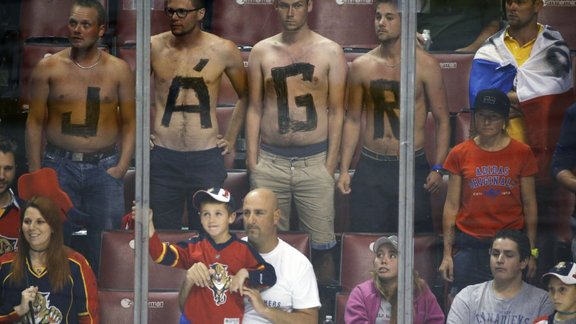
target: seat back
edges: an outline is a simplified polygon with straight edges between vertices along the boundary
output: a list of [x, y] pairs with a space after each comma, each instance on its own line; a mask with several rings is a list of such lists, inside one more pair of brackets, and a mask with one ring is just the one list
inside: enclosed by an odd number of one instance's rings
[[545, 5], [538, 15], [538, 21], [543, 24], [549, 25], [560, 32], [566, 42], [571, 50], [576, 50], [576, 29], [574, 23], [574, 16], [576, 16], [576, 6], [573, 1], [547, 1]]
[[349, 293], [338, 292], [335, 296], [335, 323], [338, 324], [345, 324], [344, 316], [346, 307], [346, 304], [349, 297]]
[[450, 113], [456, 113], [464, 109], [469, 108], [468, 83], [471, 66], [474, 54], [470, 53], [434, 53], [433, 55], [438, 61], [440, 65], [444, 83], [446, 88], [448, 109]]
[[214, 0], [212, 19], [212, 32], [219, 36], [232, 41], [239, 45], [245, 45], [252, 46], [261, 40], [271, 36], [280, 32], [280, 23], [273, 5], [275, 0], [238, 0], [234, 1], [228, 0]]
[[[134, 291], [112, 290], [105, 290], [101, 289], [98, 292], [100, 311], [100, 323], [134, 323]], [[148, 293], [148, 323], [179, 324], [181, 313], [179, 308], [178, 295], [178, 290], [174, 291], [156, 291]]]
[[242, 210], [242, 206], [244, 198], [250, 190], [250, 186], [248, 174], [246, 170], [242, 170], [230, 170], [228, 171], [226, 180], [224, 182], [223, 187], [229, 191], [234, 199], [236, 203], [237, 210]]
[[314, 1], [313, 6], [314, 6], [309, 18], [309, 24], [311, 29], [345, 47], [372, 48], [376, 47], [377, 41], [374, 24], [375, 11], [371, 1], [341, 0], [323, 0], [321, 1]]
[[[134, 246], [134, 231], [110, 231], [102, 233], [101, 262], [98, 279], [100, 289], [117, 289], [134, 290], [135, 253]], [[158, 289], [164, 289], [179, 290], [185, 276], [185, 270], [157, 264], [149, 257], [149, 287], [151, 290]], [[157, 231], [161, 240], [173, 243], [184, 241], [195, 235], [195, 232], [181, 231]]]
[[[373, 266], [374, 254], [369, 248], [370, 243], [375, 241], [384, 234], [372, 233], [368, 234], [352, 233], [344, 233], [342, 236], [341, 249], [341, 258], [340, 281], [343, 292], [348, 292], [358, 284], [370, 278], [370, 272]], [[424, 234], [414, 236], [414, 265], [420, 276], [427, 282], [430, 287], [433, 287], [435, 282], [438, 264], [439, 253], [441, 245], [436, 234]]]

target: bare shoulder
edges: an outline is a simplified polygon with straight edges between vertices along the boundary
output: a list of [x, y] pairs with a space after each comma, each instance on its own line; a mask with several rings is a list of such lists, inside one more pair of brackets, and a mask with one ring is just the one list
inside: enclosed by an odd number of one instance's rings
[[343, 50], [341, 46], [337, 43], [336, 42], [317, 33], [313, 32], [313, 36], [312, 41], [314, 46], [319, 50], [324, 51], [328, 51], [328, 53], [333, 54], [339, 54], [343, 55]]
[[377, 64], [379, 59], [376, 54], [376, 49], [374, 49], [370, 51], [359, 56], [352, 61], [350, 65], [351, 72], [355, 72], [357, 73], [360, 71], [368, 70], [372, 70], [372, 67]]
[[256, 43], [253, 47], [251, 51], [251, 53], [255, 51], [258, 52], [266, 51], [270, 49], [280, 43], [280, 39], [279, 34], [272, 36], [264, 39]]
[[167, 47], [170, 45], [170, 41], [173, 37], [172, 33], [169, 30], [168, 32], [164, 32], [159, 34], [153, 35], [151, 38], [151, 47], [152, 51], [162, 49]]
[[416, 48], [416, 63], [417, 65], [421, 65], [427, 67], [438, 68], [439, 70], [439, 63], [437, 59], [431, 54], [422, 49], [418, 48]]
[[45, 55], [37, 64], [35, 68], [37, 70], [48, 70], [62, 66], [69, 60], [69, 49], [65, 49], [51, 55]]
[[238, 48], [234, 42], [225, 38], [223, 38], [217, 35], [207, 32], [203, 32], [203, 34], [208, 44], [217, 48], [221, 51], [236, 51]]
[[131, 73], [130, 67], [126, 61], [110, 54], [110, 53], [102, 51], [103, 58], [108, 66], [109, 67], [116, 69], [118, 72], [122, 72]]

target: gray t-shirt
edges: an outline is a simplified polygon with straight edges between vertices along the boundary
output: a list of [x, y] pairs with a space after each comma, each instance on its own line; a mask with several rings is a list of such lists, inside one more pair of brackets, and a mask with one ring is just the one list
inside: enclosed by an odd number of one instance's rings
[[551, 314], [554, 310], [553, 305], [546, 291], [526, 283], [524, 283], [520, 292], [514, 297], [510, 299], [504, 299], [496, 297], [492, 288], [493, 280], [484, 283], [468, 286], [458, 293], [453, 302], [447, 319], [447, 323], [457, 324], [468, 323], [472, 324], [477, 323], [508, 323], [531, 324], [539, 317]]

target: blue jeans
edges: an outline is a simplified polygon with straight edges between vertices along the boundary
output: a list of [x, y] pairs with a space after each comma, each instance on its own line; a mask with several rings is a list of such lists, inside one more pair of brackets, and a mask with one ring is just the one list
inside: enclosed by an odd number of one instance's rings
[[72, 231], [80, 229], [80, 225], [85, 226], [87, 230], [87, 238], [89, 243], [85, 251], [85, 256], [91, 264], [94, 271], [98, 274], [102, 230], [118, 229], [125, 210], [124, 201], [124, 185], [123, 180], [112, 177], [105, 171], [118, 164], [119, 157], [118, 153], [100, 160], [98, 164], [76, 162], [49, 152], [44, 152], [43, 167], [49, 167], [56, 170], [61, 188], [68, 194], [74, 206], [90, 216], [85, 224], [73, 224], [68, 220], [65, 224], [65, 242], [70, 243]]
[[481, 240], [466, 234], [456, 229], [454, 248], [456, 252], [453, 257], [454, 273], [454, 281], [452, 285], [451, 293], [454, 295], [464, 288], [469, 285], [475, 284], [490, 280], [493, 278], [490, 268], [490, 259], [489, 250], [491, 246], [491, 239]]

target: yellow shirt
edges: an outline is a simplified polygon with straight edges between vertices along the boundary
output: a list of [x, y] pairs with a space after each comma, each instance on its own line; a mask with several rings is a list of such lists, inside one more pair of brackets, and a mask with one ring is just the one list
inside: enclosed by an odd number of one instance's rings
[[[530, 57], [531, 51], [535, 42], [536, 38], [533, 39], [525, 44], [521, 46], [512, 36], [510, 36], [507, 29], [505, 34], [504, 41], [507, 47], [510, 51], [514, 57], [516, 61], [518, 66], [522, 66], [529, 57]], [[544, 26], [538, 23], [538, 35], [542, 32]]]

